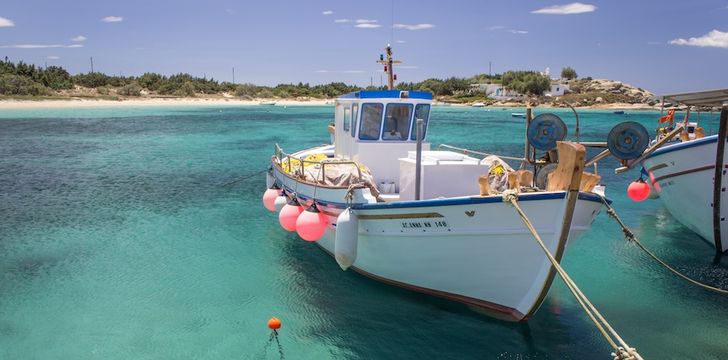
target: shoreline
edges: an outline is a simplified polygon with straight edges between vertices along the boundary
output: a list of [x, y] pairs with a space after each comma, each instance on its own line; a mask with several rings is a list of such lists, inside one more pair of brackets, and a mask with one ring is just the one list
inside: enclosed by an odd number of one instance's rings
[[[84, 98], [52, 99], [0, 99], [0, 110], [45, 109], [72, 108], [101, 108], [124, 107], [185, 106], [272, 106], [261, 104], [263, 102], [275, 102], [275, 106], [328, 106], [333, 105], [333, 99], [317, 99], [307, 100], [285, 99], [258, 99], [246, 100], [230, 98], [201, 98], [127, 98], [116, 100]], [[659, 109], [645, 104], [610, 103], [597, 105], [574, 107], [581, 110], [617, 110], [640, 111], [659, 111]], [[526, 104], [512, 103], [488, 105], [486, 108], [525, 108]], [[563, 107], [556, 107], [549, 104], [534, 105], [535, 108], [569, 108]], [[471, 107], [467, 104], [459, 104], [449, 103], [444, 106], [463, 107]]]

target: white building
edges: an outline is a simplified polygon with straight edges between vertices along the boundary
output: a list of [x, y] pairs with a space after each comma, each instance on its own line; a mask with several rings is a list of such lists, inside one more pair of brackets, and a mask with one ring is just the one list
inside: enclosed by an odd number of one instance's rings
[[[525, 99], [525, 95], [519, 93], [515, 91], [505, 89], [503, 85], [499, 84], [470, 84], [471, 92], [482, 92], [488, 97], [498, 100], [512, 100]], [[563, 96], [569, 89], [569, 85], [561, 83], [560, 80], [552, 80], [551, 88], [544, 93], [544, 96], [552, 97]]]

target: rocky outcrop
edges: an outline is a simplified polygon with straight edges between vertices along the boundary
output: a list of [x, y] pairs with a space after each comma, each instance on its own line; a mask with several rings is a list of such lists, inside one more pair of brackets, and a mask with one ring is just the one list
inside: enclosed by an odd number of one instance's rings
[[653, 106], [658, 103], [658, 99], [649, 91], [626, 84], [620, 81], [601, 79], [582, 79], [578, 80], [573, 80], [568, 82], [570, 89], [569, 93], [563, 96], [563, 100], [578, 104], [584, 106], [588, 106], [597, 103], [612, 103], [643, 104]]

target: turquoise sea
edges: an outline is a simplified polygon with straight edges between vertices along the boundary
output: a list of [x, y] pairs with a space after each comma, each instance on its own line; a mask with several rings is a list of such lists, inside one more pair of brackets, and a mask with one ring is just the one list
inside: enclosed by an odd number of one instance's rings
[[[333, 107], [208, 107], [12, 110], [0, 111], [0, 359], [609, 359], [610, 349], [558, 279], [537, 315], [527, 323], [509, 323], [482, 316], [462, 305], [382, 284], [348, 271], [344, 273], [324, 251], [279, 228], [276, 215], [265, 210], [260, 202], [266, 183], [263, 175], [229, 186], [220, 185], [266, 168], [276, 142], [289, 151], [328, 142], [326, 127], [332, 117]], [[647, 359], [719, 359], [728, 357], [728, 298], [688, 285], [653, 263], [636, 246], [624, 240], [617, 225], [602, 212], [590, 231], [571, 245], [562, 264], [621, 335]], [[632, 204], [625, 196], [626, 185], [639, 175], [635, 170], [625, 176], [614, 176], [615, 160], [601, 162], [601, 175], [616, 209], [647, 246], [684, 273], [714, 285], [728, 288], [728, 258], [715, 265], [712, 247], [675, 221], [657, 201]], [[515, 155], [522, 153], [523, 121], [509, 115], [523, 110], [435, 107], [430, 128], [430, 141]], [[626, 119], [640, 121], [653, 130], [658, 113], [615, 115], [607, 111], [580, 111], [581, 140], [603, 140], [613, 124]], [[278, 342], [271, 342], [266, 324], [271, 315], [283, 320]], [[573, 135], [574, 116], [568, 111], [554, 110], [566, 120]]]

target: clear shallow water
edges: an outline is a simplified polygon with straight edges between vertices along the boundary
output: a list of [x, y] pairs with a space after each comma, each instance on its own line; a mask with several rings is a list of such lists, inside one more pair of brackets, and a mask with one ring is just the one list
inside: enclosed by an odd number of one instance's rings
[[[268, 344], [267, 318], [275, 315], [284, 321], [279, 340], [286, 359], [467, 358], [534, 359], [608, 358], [610, 350], [558, 279], [538, 314], [526, 324], [507, 323], [478, 315], [463, 306], [375, 282], [352, 272], [342, 272], [331, 258], [316, 247], [280, 229], [275, 215], [263, 210], [260, 198], [266, 184], [263, 175], [227, 188], [219, 185], [265, 168], [276, 142], [289, 151], [326, 142], [332, 107], [209, 107], [194, 108], [92, 109], [3, 111], [0, 119], [0, 359], [130, 359], [187, 358], [214, 359], [280, 359], [276, 344]], [[725, 329], [728, 322], [728, 299], [687, 285], [653, 264], [633, 245], [622, 239], [618, 227], [602, 213], [591, 231], [570, 246], [563, 263], [566, 269], [624, 338], [647, 358], [725, 358], [728, 351]], [[647, 245], [674, 266], [701, 280], [728, 288], [728, 259], [714, 266], [712, 247], [675, 222], [656, 200], [634, 205], [623, 196], [626, 185], [638, 175], [613, 176], [614, 161], [604, 161], [600, 172], [619, 213]], [[430, 141], [514, 154], [522, 152], [522, 119], [511, 118], [509, 109], [434, 108]], [[597, 111], [580, 113], [583, 140], [600, 140], [622, 116]], [[640, 113], [626, 116], [653, 128], [656, 114]], [[555, 110], [572, 126], [571, 112]]]

